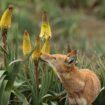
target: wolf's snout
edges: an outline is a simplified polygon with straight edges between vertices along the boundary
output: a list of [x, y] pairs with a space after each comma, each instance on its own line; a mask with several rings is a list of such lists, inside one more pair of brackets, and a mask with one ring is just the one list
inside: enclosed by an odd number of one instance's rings
[[48, 58], [49, 57], [45, 54], [43, 54], [40, 56], [40, 60], [43, 60], [41, 61], [47, 62]]

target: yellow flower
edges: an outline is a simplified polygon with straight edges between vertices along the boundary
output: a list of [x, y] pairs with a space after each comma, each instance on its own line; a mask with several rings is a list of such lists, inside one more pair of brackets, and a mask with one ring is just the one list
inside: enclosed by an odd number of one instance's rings
[[44, 12], [42, 18], [42, 23], [41, 28], [40, 37], [43, 38], [47, 39], [47, 38], [51, 37], [51, 33], [52, 35], [50, 25], [48, 19], [47, 14], [48, 13]]
[[30, 53], [31, 51], [31, 44], [29, 34], [26, 30], [24, 33], [23, 40], [23, 54], [26, 55]]
[[12, 16], [13, 6], [9, 6], [5, 12], [3, 14], [1, 18], [0, 25], [1, 28], [10, 28], [11, 26], [11, 20]]
[[41, 53], [50, 53], [50, 38], [46, 39], [46, 40], [41, 50]]
[[32, 59], [34, 60], [38, 60], [41, 54], [41, 51], [42, 45], [41, 41], [39, 37], [37, 37], [35, 43], [36, 48], [34, 52], [32, 54]]

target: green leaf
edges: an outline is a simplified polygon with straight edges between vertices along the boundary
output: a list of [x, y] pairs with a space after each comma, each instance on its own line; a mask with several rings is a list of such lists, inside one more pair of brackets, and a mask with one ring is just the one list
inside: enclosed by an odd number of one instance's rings
[[5, 74], [0, 80], [0, 105], [8, 105], [9, 100], [11, 92], [6, 90], [5, 91], [7, 84], [7, 80], [5, 80]]
[[47, 94], [48, 91], [52, 80], [53, 72], [52, 71], [50, 72], [46, 71], [45, 74], [46, 75], [41, 78], [42, 79], [41, 82], [42, 85], [40, 91], [40, 97], [42, 97]]
[[57, 102], [51, 102], [51, 105], [58, 105]]
[[15, 88], [15, 89], [12, 90], [12, 91], [18, 98], [23, 104], [21, 105], [29, 105], [29, 104], [25, 96], [21, 93]]
[[5, 70], [0, 70], [0, 79], [5, 72]]
[[15, 60], [11, 62], [10, 62], [9, 66], [14, 65], [12, 64], [24, 61], [21, 59], [17, 59]]
[[5, 90], [5, 86], [3, 82], [6, 80], [4, 80], [5, 76], [5, 74], [0, 80], [0, 103], [2, 98], [3, 92]]
[[47, 94], [41, 98], [43, 99], [48, 98], [53, 96], [50, 94]]
[[16, 59], [18, 60], [11, 61], [7, 70], [8, 72], [8, 85], [14, 86], [13, 85], [18, 73], [19, 73], [20, 68], [20, 64], [22, 60], [20, 59]]
[[46, 103], [42, 103], [42, 105], [49, 105]]
[[21, 86], [26, 82], [24, 81], [19, 81], [21, 82], [17, 81], [19, 82], [15, 81], [14, 82], [14, 87], [18, 87], [17, 88]]
[[[2, 103], [0, 105], [8, 105], [9, 103], [10, 96], [11, 94], [11, 90], [6, 90], [3, 92]], [[6, 83], [5, 82], [5, 84], [6, 84]]]

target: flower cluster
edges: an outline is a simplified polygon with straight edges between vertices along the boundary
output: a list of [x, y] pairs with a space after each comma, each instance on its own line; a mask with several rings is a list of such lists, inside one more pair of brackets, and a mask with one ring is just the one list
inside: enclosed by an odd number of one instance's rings
[[[44, 12], [42, 17], [42, 21], [40, 35], [36, 38], [35, 43], [35, 47], [34, 45], [35, 49], [32, 54], [32, 59], [34, 60], [38, 60], [41, 54], [44, 53], [50, 53], [50, 42], [51, 34], [51, 30], [47, 14], [48, 13]], [[28, 32], [25, 32], [23, 38], [23, 53], [24, 55], [28, 55], [32, 50], [30, 39]]]
[[[51, 28], [50, 26], [48, 17], [46, 12], [44, 12], [42, 16], [42, 20], [40, 33], [38, 37], [36, 38], [35, 43], [35, 47], [34, 45], [35, 49], [34, 52], [32, 54], [32, 59], [35, 60], [39, 58], [42, 53], [50, 53], [50, 40], [52, 35], [51, 32]], [[7, 29], [11, 27], [11, 22], [12, 16], [13, 6], [10, 5], [3, 14], [0, 21], [0, 25], [1, 29]], [[30, 36], [28, 32], [26, 31], [25, 30], [23, 37], [23, 52], [24, 56], [27, 56], [32, 51], [32, 47], [30, 39]], [[4, 44], [6, 43], [6, 39], [4, 35], [3, 33], [3, 36], [5, 40], [2, 41], [5, 42]]]

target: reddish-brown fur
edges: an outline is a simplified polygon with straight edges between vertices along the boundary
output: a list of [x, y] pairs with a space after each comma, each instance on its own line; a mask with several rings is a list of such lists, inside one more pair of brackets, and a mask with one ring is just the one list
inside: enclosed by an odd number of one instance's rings
[[41, 58], [45, 61], [51, 66], [55, 69], [54, 70], [59, 78], [65, 89], [67, 93], [69, 101], [69, 105], [92, 105], [93, 101], [95, 100], [99, 93], [101, 88], [100, 82], [97, 76], [92, 70], [86, 69], [78, 69], [80, 68], [76, 67], [75, 62], [76, 64], [74, 57], [75, 59], [77, 54], [76, 51], [71, 51], [68, 55], [54, 54], [43, 54], [42, 53]]

